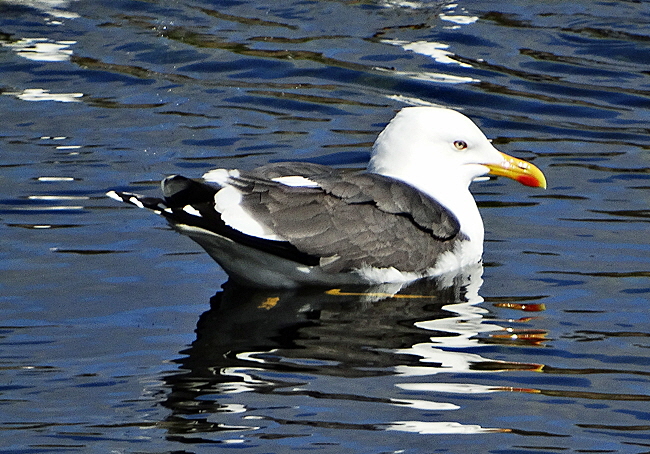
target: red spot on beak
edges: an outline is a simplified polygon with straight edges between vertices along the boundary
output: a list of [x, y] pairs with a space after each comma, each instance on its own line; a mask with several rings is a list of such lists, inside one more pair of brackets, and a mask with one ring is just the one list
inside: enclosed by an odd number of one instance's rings
[[534, 187], [538, 187], [541, 185], [540, 184], [539, 180], [534, 177], [527, 175], [522, 175], [518, 177], [517, 176], [517, 181], [522, 184], [526, 186]]

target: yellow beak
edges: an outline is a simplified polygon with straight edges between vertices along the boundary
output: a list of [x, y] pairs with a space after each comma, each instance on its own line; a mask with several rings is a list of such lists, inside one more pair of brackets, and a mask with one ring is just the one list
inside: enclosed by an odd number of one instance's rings
[[485, 165], [490, 169], [489, 173], [498, 176], [504, 176], [512, 179], [526, 186], [546, 188], [547, 186], [545, 177], [541, 170], [529, 162], [513, 157], [502, 152], [503, 161], [498, 164], [493, 164]]

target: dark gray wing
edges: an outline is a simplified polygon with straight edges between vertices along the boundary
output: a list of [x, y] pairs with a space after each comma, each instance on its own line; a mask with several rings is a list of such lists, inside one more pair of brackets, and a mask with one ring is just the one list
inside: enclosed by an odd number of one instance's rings
[[[165, 178], [162, 183], [164, 198], [147, 197], [137, 194], [125, 192], [109, 191], [109, 197], [136, 206], [149, 209], [166, 218], [170, 225], [181, 232], [187, 234], [181, 226], [193, 226], [230, 239], [240, 244], [256, 249], [262, 250], [280, 257], [310, 266], [319, 265], [319, 257], [309, 255], [299, 250], [289, 242], [268, 240], [243, 233], [227, 225], [221, 218], [221, 214], [214, 209], [214, 196], [221, 187], [196, 181], [177, 175]], [[184, 209], [189, 206], [195, 209], [200, 215], [190, 214]], [[193, 237], [202, 246], [206, 247], [201, 241]]]
[[[455, 242], [465, 238], [459, 232], [459, 224], [454, 215], [436, 201], [403, 182], [377, 174], [346, 172], [315, 164], [295, 163], [283, 163], [265, 166], [232, 179], [231, 183], [243, 192], [242, 205], [256, 218], [273, 229], [301, 252], [322, 258], [321, 265], [330, 272], [346, 271], [364, 265], [383, 268], [394, 267], [402, 271], [422, 272], [434, 265], [440, 254], [453, 248]], [[280, 176], [302, 175], [317, 183], [319, 187], [291, 187], [272, 180]]]

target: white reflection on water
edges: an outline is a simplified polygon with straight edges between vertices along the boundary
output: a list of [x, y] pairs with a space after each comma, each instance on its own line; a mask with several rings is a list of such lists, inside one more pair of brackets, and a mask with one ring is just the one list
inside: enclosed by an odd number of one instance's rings
[[415, 1], [403, 0], [383, 0], [379, 2], [383, 6], [387, 8], [398, 8], [419, 9], [424, 8], [429, 6], [427, 3]]
[[[419, 362], [427, 364], [422, 366], [398, 365], [393, 370], [405, 377], [413, 377], [431, 375], [442, 373], [492, 373], [508, 370], [517, 363], [488, 359], [474, 353], [459, 351], [457, 349], [472, 348], [482, 345], [478, 335], [482, 333], [509, 331], [508, 329], [493, 323], [485, 323], [485, 316], [490, 312], [479, 305], [484, 301], [478, 293], [482, 284], [481, 275], [483, 269], [478, 269], [466, 276], [464, 285], [466, 302], [460, 302], [443, 306], [444, 310], [456, 314], [452, 316], [417, 322], [413, 324], [421, 329], [440, 334], [430, 337], [430, 342], [415, 344], [408, 348], [396, 350], [396, 353], [420, 356]], [[456, 422], [442, 421], [396, 421], [385, 427], [385, 430], [424, 434], [473, 434], [503, 432], [510, 432], [508, 428], [485, 428], [479, 425], [467, 425]], [[535, 390], [520, 389], [460, 383], [415, 382], [417, 383], [395, 383], [395, 387], [408, 391], [438, 393], [467, 394], [488, 393], [502, 391], [535, 392]], [[488, 363], [493, 366], [485, 370], [477, 369], [474, 365]], [[532, 364], [525, 364], [520, 367], [535, 370], [538, 365]], [[459, 411], [462, 406], [456, 406]], [[455, 404], [449, 403], [450, 408]]]
[[453, 57], [455, 54], [448, 50], [450, 46], [447, 44], [435, 42], [421, 41], [410, 42], [401, 40], [387, 39], [381, 42], [401, 47], [405, 50], [428, 56], [432, 58], [437, 62], [443, 64], [455, 64], [464, 67], [471, 67], [471, 65], [457, 61]]
[[390, 399], [391, 403], [401, 406], [423, 410], [434, 410], [438, 411], [443, 410], [455, 410], [460, 409], [460, 406], [454, 404], [443, 402], [435, 402], [426, 400], [422, 400]]
[[40, 89], [25, 89], [21, 91], [16, 91], [4, 92], [5, 95], [12, 95], [24, 101], [46, 101], [69, 102], [80, 102], [80, 98], [84, 97], [83, 93], [52, 93], [48, 90], [38, 88]]
[[458, 394], [483, 394], [499, 392], [520, 392], [537, 393], [540, 391], [530, 388], [520, 388], [497, 386], [489, 386], [477, 384], [459, 383], [405, 383], [395, 385], [402, 389], [413, 391], [417, 391], [440, 392]]
[[[70, 0], [10, 0], [5, 3], [33, 8], [51, 16], [62, 19], [72, 19], [80, 17], [77, 13], [64, 10], [68, 8], [71, 2]], [[49, 21], [49, 23], [58, 24], [58, 22]]]
[[474, 434], [494, 432], [507, 432], [507, 429], [489, 428], [484, 428], [478, 425], [466, 425], [455, 422], [435, 422], [413, 421], [397, 421], [386, 427], [386, 430], [389, 430], [422, 434]]
[[[32, 61], [45, 62], [68, 62], [74, 52], [69, 48], [77, 42], [69, 40], [63, 41], [55, 41], [45, 38], [23, 38], [16, 41], [0, 40], [0, 47], [7, 48], [15, 52], [18, 56]], [[39, 88], [28, 88], [20, 90], [11, 90], [5, 91], [1, 94], [13, 96], [24, 101], [45, 101], [68, 102], [79, 102], [84, 95], [81, 93], [51, 93], [49, 89]]]
[[59, 177], [55, 176], [40, 176], [42, 177], [37, 177], [36, 180], [42, 182], [60, 182], [71, 181], [75, 181], [75, 177], [67, 177], [63, 176]]
[[475, 337], [482, 332], [501, 331], [505, 329], [495, 324], [484, 324], [484, 317], [489, 311], [479, 306], [484, 300], [478, 293], [482, 284], [482, 268], [478, 268], [465, 276], [465, 297], [467, 301], [443, 306], [444, 310], [457, 315], [437, 319], [414, 322], [415, 327], [433, 332], [443, 333], [443, 335], [430, 337], [430, 342], [415, 344], [410, 347], [397, 350], [396, 353], [420, 356], [420, 363], [434, 363], [435, 367], [425, 366], [399, 365], [395, 366], [395, 371], [399, 374], [406, 376], [432, 375], [437, 373], [466, 372], [470, 371], [474, 363], [480, 362], [493, 361], [476, 354], [453, 350], [446, 350], [450, 348], [463, 348], [479, 346], [479, 340]]
[[14, 51], [19, 56], [33, 61], [56, 62], [68, 61], [73, 53], [69, 46], [76, 44], [76, 41], [52, 41], [46, 38], [25, 38], [12, 42], [8, 41], [0, 42], [1, 45]]
[[391, 75], [429, 82], [440, 83], [455, 84], [479, 82], [481, 81], [470, 77], [456, 76], [442, 73], [426, 72], [415, 72], [405, 71], [389, 70], [377, 67], [375, 70], [382, 72], [386, 72]]
[[30, 200], [42, 200], [47, 201], [68, 200], [88, 200], [91, 198], [88, 196], [81, 196], [59, 195], [31, 195], [27, 197]]
[[[430, 337], [430, 342], [416, 344], [408, 348], [398, 350], [397, 353], [420, 356], [420, 363], [435, 364], [435, 366], [423, 366], [399, 365], [394, 368], [396, 372], [405, 376], [412, 376], [433, 375], [441, 373], [468, 373], [494, 372], [500, 370], [510, 370], [515, 363], [490, 359], [477, 354], [458, 351], [456, 349], [480, 347], [489, 345], [481, 341], [477, 336], [483, 333], [508, 333], [515, 332], [510, 328], [506, 328], [494, 323], [485, 323], [484, 316], [489, 311], [475, 305], [482, 302], [482, 298], [476, 294], [476, 301], [443, 306], [445, 310], [456, 313], [456, 316], [426, 321], [416, 322], [414, 326], [433, 332], [445, 333], [443, 335]], [[489, 363], [493, 365], [489, 370], [481, 371], [473, 367], [478, 363]], [[540, 364], [522, 364], [520, 368], [526, 368], [530, 370], [539, 370]], [[396, 386], [408, 388], [409, 384]]]
[[443, 107], [439, 104], [433, 103], [419, 98], [406, 96], [400, 94], [388, 95], [387, 94], [386, 98], [403, 103], [408, 105], [417, 106], [426, 106]]
[[465, 25], [470, 24], [476, 22], [479, 18], [475, 16], [451, 15], [444, 14], [440, 14], [439, 17], [442, 20], [454, 23], [460, 25]]

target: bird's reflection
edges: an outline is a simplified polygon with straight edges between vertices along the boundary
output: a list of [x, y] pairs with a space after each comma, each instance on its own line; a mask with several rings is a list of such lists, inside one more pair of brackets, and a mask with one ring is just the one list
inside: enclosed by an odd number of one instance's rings
[[[457, 409], [457, 405], [427, 401], [408, 401], [366, 393], [351, 381], [349, 393], [337, 393], [335, 397], [309, 385], [313, 377], [333, 376], [343, 380], [370, 377], [408, 377], [432, 375], [443, 372], [502, 370], [513, 368], [533, 369], [538, 366], [489, 360], [461, 349], [479, 343], [478, 334], [486, 332], [505, 332], [498, 323], [485, 323], [488, 311], [479, 305], [483, 301], [478, 293], [481, 283], [482, 267], [477, 267], [464, 274], [437, 280], [423, 280], [398, 289], [387, 286], [370, 288], [306, 289], [284, 291], [243, 288], [229, 282], [210, 300], [210, 309], [201, 316], [197, 324], [196, 339], [177, 362], [180, 370], [164, 378], [170, 390], [162, 404], [172, 412], [165, 423], [171, 436], [183, 438], [189, 434], [260, 429], [243, 424], [252, 407], [249, 393], [280, 396], [279, 401], [295, 395], [380, 403], [441, 410]], [[387, 420], [383, 429], [414, 431], [414, 423]], [[418, 383], [400, 383], [393, 380], [392, 393], [396, 388], [417, 389]], [[239, 414], [237, 419], [213, 421], [216, 413]], [[435, 392], [435, 384], [421, 384], [423, 390]], [[262, 418], [279, 422], [270, 410]]]

